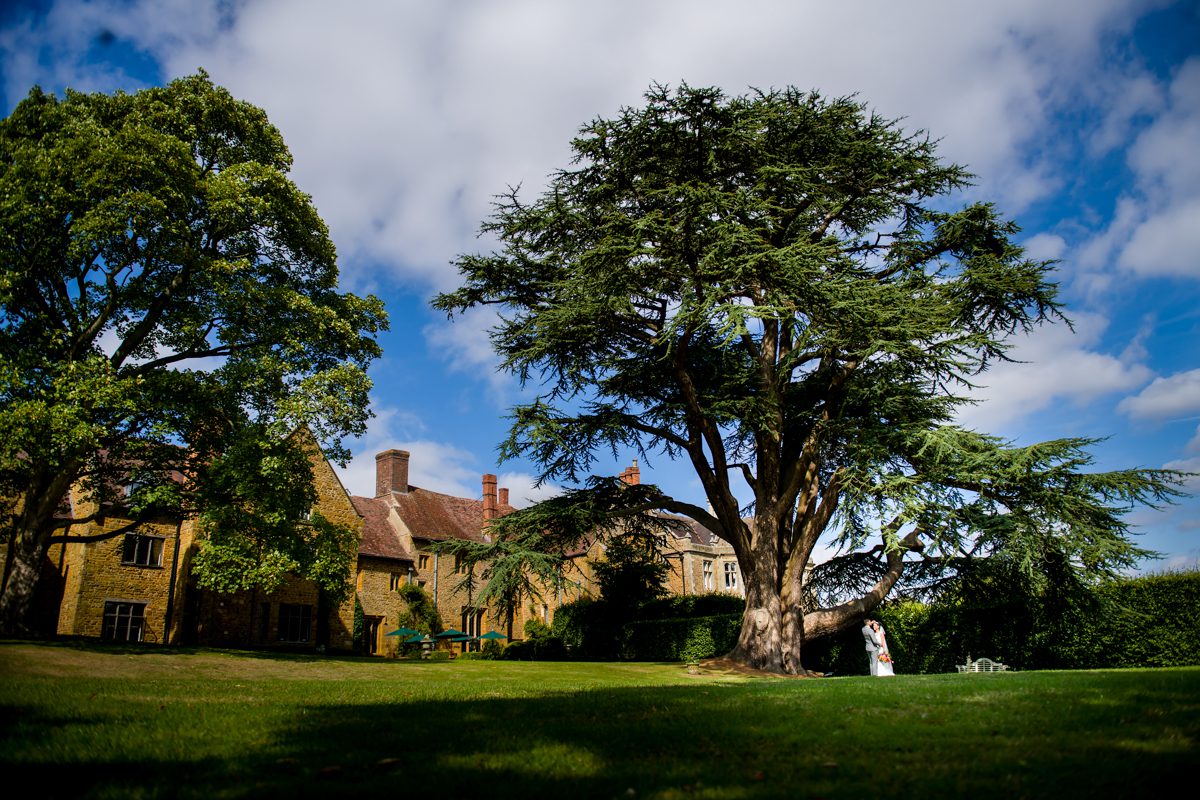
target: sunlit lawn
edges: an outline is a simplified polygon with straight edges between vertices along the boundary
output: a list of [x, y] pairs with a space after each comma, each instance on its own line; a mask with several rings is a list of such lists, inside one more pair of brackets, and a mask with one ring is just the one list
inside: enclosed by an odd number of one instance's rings
[[1149, 797], [1193, 779], [1200, 767], [1200, 669], [1099, 671], [808, 679], [752, 678], [709, 670], [694, 675], [678, 664], [415, 662], [260, 654], [237, 651], [184, 651], [0, 642], [0, 761], [6, 786], [34, 785], [43, 797], [580, 797], [615, 798], [904, 797]]

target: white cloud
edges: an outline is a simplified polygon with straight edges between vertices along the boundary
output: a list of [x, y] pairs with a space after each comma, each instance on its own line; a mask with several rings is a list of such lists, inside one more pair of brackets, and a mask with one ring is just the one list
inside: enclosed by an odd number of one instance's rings
[[1111, 224], [1083, 252], [1084, 264], [1090, 265], [1114, 255], [1116, 266], [1140, 275], [1173, 275], [1200, 278], [1200, 183], [1200, 159], [1196, 159], [1196, 142], [1200, 141], [1200, 57], [1193, 57], [1182, 66], [1168, 87], [1165, 107], [1138, 136], [1128, 151], [1128, 162], [1135, 175], [1138, 191], [1126, 193], [1118, 202], [1117, 212]]
[[[438, 288], [454, 280], [449, 260], [465, 249], [495, 194], [518, 182], [534, 193], [553, 169], [567, 165], [569, 139], [583, 122], [636, 102], [652, 81], [723, 85], [730, 92], [792, 84], [837, 95], [855, 92], [887, 116], [899, 116], [941, 138], [943, 154], [981, 175], [982, 192], [1013, 214], [1057, 185], [1049, 152], [1030, 161], [1023, 146], [1050, 139], [1055, 106], [1119, 73], [1097, 59], [1103, 35], [1126, 31], [1147, 5], [1133, 0], [1078, 0], [1049, 4], [1035, 0], [980, 5], [944, 2], [832, 6], [767, 0], [730, 4], [697, 0], [625, 1], [583, 5], [538, 0], [333, 4], [311, 0], [259, 0], [240, 4], [59, 0], [43, 28], [6, 31], [8, 89], [39, 81], [91, 89], [122, 85], [119, 74], [97, 74], [83, 62], [88, 42], [106, 28], [162, 60], [169, 78], [203, 67], [236, 95], [265, 107], [296, 155], [296, 178], [326, 217], [347, 268], [386, 263], [398, 276]], [[1116, 118], [1130, 118], [1151, 101], [1133, 98]], [[30, 59], [48, 47], [52, 58]]]
[[[927, 2], [859, 7], [762, 1], [737, 5], [682, 0], [578, 6], [543, 0], [459, 4], [362, 2], [342, 6], [309, 0], [262, 0], [237, 4], [59, 0], [40, 27], [9, 28], [0, 40], [10, 97], [35, 82], [89, 89], [134, 88], [113, 67], [101, 72], [86, 57], [90, 43], [105, 29], [162, 60], [168, 78], [204, 67], [236, 94], [265, 107], [296, 155], [296, 178], [328, 220], [347, 272], [381, 266], [426, 287], [445, 288], [456, 281], [449, 261], [460, 252], [488, 247], [471, 239], [495, 194], [518, 182], [534, 193], [550, 171], [567, 163], [569, 137], [587, 119], [636, 102], [651, 81], [722, 84], [731, 92], [792, 83], [834, 95], [858, 91], [866, 102], [942, 139], [942, 152], [980, 174], [980, 192], [1014, 213], [1058, 186], [1051, 151], [1030, 161], [1027, 143], [1052, 141], [1053, 107], [1085, 95], [1106, 115], [1090, 146], [1100, 153], [1126, 136], [1132, 120], [1162, 104], [1162, 89], [1130, 66], [1097, 61], [1103, 35], [1124, 32], [1149, 5], [1131, 0], [973, 4]], [[1144, 136], [1136, 160], [1142, 172], [1164, 174], [1154, 155], [1186, 144], [1190, 123], [1187, 75], [1181, 74], [1171, 91], [1173, 117]], [[1159, 261], [1169, 249], [1160, 231], [1186, 232], [1184, 210], [1153, 219], [1140, 206], [1136, 223], [1147, 226], [1121, 256], [1131, 269], [1182, 269]], [[846, 38], [869, 57], [845, 57]], [[1107, 256], [1124, 243], [1124, 234], [1103, 247]]]
[[1075, 334], [1063, 324], [1043, 326], [1018, 342], [1009, 355], [1022, 363], [1003, 363], [995, 366], [980, 378], [982, 386], [969, 395], [981, 403], [963, 409], [957, 417], [961, 425], [991, 432], [1045, 409], [1058, 400], [1080, 405], [1110, 393], [1128, 390], [1145, 382], [1151, 375], [1149, 368], [1092, 349], [1107, 326], [1107, 319], [1097, 314], [1078, 314], [1074, 316]]
[[495, 313], [488, 309], [473, 309], [447, 322], [427, 325], [422, 332], [432, 350], [446, 363], [451, 371], [471, 374], [478, 379], [482, 379], [490, 388], [491, 403], [503, 406], [507, 405], [510, 396], [516, 388], [516, 381], [512, 376], [500, 369], [500, 359], [492, 348], [488, 330], [497, 322]]
[[536, 478], [532, 474], [521, 472], [501, 472], [498, 477], [498, 486], [510, 488], [510, 504], [518, 508], [523, 508], [561, 494], [563, 489], [559, 486], [548, 483], [535, 487]]
[[1192, 199], [1168, 206], [1159, 212], [1151, 214], [1135, 228], [1128, 242], [1121, 250], [1118, 262], [1121, 266], [1142, 275], [1178, 275], [1200, 278], [1200, 195]]
[[1124, 399], [1117, 406], [1117, 410], [1139, 419], [1164, 419], [1191, 414], [1200, 411], [1200, 369], [1194, 369], [1165, 377], [1158, 377], [1138, 394]]
[[1148, 572], [1179, 572], [1200, 570], [1200, 552], [1194, 549], [1190, 552], [1174, 555], [1161, 562], [1157, 562], [1149, 567]]
[[[374, 418], [369, 422], [367, 434], [354, 444], [351, 462], [345, 468], [335, 467], [344, 485], [351, 494], [370, 497], [375, 495], [375, 454], [391, 449], [404, 450], [410, 452], [409, 471], [409, 484], [420, 488], [459, 497], [478, 498], [482, 496], [482, 470], [474, 453], [452, 444], [426, 437], [426, 425], [413, 414], [394, 407], [382, 405], [376, 400], [373, 404]], [[561, 488], [550, 483], [535, 488], [535, 477], [525, 472], [508, 471], [498, 474], [498, 486], [510, 489], [510, 503], [517, 507], [524, 507], [560, 493]]]
[[1027, 257], [1036, 260], [1056, 260], [1061, 258], [1067, 247], [1066, 242], [1061, 236], [1054, 234], [1038, 233], [1022, 243]]
[[409, 480], [410, 484], [426, 489], [462, 497], [478, 497], [482, 491], [481, 472], [478, 468], [475, 454], [454, 445], [429, 438], [423, 421], [412, 413], [396, 407], [383, 404], [378, 398], [372, 398], [373, 419], [369, 420], [367, 433], [351, 445], [352, 458], [346, 468], [335, 467], [344, 485], [351, 494], [372, 497], [375, 493], [375, 454], [390, 449], [408, 450], [411, 454]]
[[1163, 468], [1169, 470], [1173, 470], [1193, 474], [1185, 481], [1184, 486], [1186, 490], [1193, 493], [1200, 492], [1200, 456], [1170, 461], [1164, 464]]

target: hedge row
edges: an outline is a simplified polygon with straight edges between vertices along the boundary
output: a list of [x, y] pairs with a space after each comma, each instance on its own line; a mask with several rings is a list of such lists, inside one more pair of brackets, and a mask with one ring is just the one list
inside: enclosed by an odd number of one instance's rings
[[[921, 673], [951, 672], [968, 658], [988, 657], [1018, 669], [1080, 669], [1200, 665], [1200, 572], [1166, 574], [1125, 580], [1101, 586], [1088, 596], [1057, 608], [1041, 599], [1022, 596], [953, 605], [886, 604], [874, 614], [884, 625], [898, 672]], [[866, 674], [867, 664], [860, 630], [855, 628], [807, 645], [803, 654], [806, 667], [834, 674]]]
[[[1030, 595], [1016, 591], [956, 604], [928, 605], [906, 602], [885, 604], [874, 613], [885, 625], [897, 670], [902, 673], [949, 673], [969, 658], [989, 657], [1017, 669], [1038, 669], [1183, 666], [1200, 664], [1200, 571], [1158, 575], [1113, 582], [1081, 595]], [[584, 600], [562, 606], [555, 614], [552, 642], [533, 643], [508, 657], [545, 659], [565, 656], [591, 660], [687, 661], [724, 654], [733, 648], [740, 628], [742, 599], [728, 595], [711, 594], [667, 598], [642, 606], [635, 621], [620, 619], [613, 607], [599, 600]], [[867, 664], [861, 634], [857, 625], [847, 631], [806, 644], [802, 655], [805, 667], [830, 674], [866, 674]]]
[[[633, 620], [626, 619], [624, 610], [602, 600], [584, 599], [565, 604], [555, 611], [552, 634], [560, 639], [572, 657], [589, 660], [691, 660], [727, 652], [736, 640], [744, 603], [742, 598], [729, 594], [709, 593], [662, 598], [642, 605]], [[731, 639], [727, 630], [733, 630]]]
[[663, 661], [691, 661], [726, 653], [736, 644], [742, 620], [742, 613], [713, 616], [635, 621], [624, 626], [621, 656], [628, 660]]

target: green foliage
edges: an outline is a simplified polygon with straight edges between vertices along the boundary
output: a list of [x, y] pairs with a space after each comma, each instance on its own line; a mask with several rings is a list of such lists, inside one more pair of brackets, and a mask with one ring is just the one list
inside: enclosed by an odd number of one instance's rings
[[[295, 491], [296, 502], [312, 496], [308, 471], [279, 475], [282, 465], [296, 466], [277, 449], [295, 429], [305, 426], [333, 459], [345, 458], [342, 436], [362, 434], [369, 414], [367, 366], [380, 352], [374, 336], [388, 324], [381, 301], [339, 292], [335, 249], [310, 199], [288, 177], [292, 156], [262, 110], [232, 97], [202, 73], [132, 94], [85, 94], [68, 90], [61, 100], [36, 88], [0, 124], [0, 425], [0, 497], [24, 499], [22, 512], [4, 508], [0, 532], [19, 568], [38, 563], [55, 530], [53, 516], [70, 486], [81, 485], [88, 500], [136, 518], [205, 511], [210, 529], [250, 525], [245, 538], [236, 530], [212, 535], [210, 552], [201, 559], [208, 584], [219, 589], [275, 585], [283, 572], [298, 567], [328, 586], [342, 570], [339, 532], [300, 526], [280, 491]], [[30, 586], [8, 581], [0, 606], [6, 631], [23, 627]], [[132, 476], [141, 487], [127, 501], [120, 492]], [[237, 487], [231, 471], [247, 467], [252, 476]], [[312, 541], [320, 553], [306, 556], [301, 541]], [[93, 517], [81, 509], [74, 520], [83, 524]]]
[[398, 588], [397, 592], [406, 605], [406, 609], [399, 614], [397, 622], [398, 627], [407, 627], [431, 635], [435, 635], [443, 630], [441, 618], [431, 597], [423, 588], [414, 583], [404, 583]]
[[[620, 559], [605, 575], [611, 592], [631, 592], [640, 597], [649, 597], [658, 568], [637, 553], [645, 554], [666, 532], [678, 529], [679, 521], [649, 513], [629, 513], [630, 505], [652, 508], [659, 493], [652, 487], [628, 485], [617, 479], [593, 478], [585, 489], [570, 490], [539, 504], [512, 512], [490, 522], [490, 542], [451, 540], [434, 544], [434, 549], [457, 556], [469, 568], [459, 587], [472, 589], [476, 608], [491, 608], [503, 613], [514, 613], [530, 601], [536, 601], [547, 588], [561, 586], [568, 561], [567, 554], [600, 539], [617, 548]], [[476, 581], [484, 585], [476, 591]], [[631, 558], [640, 558], [636, 566]]]
[[512, 642], [500, 652], [499, 657], [505, 660], [554, 661], [567, 659], [567, 651], [563, 640], [553, 632], [541, 619], [533, 618], [526, 621], [524, 627], [525, 639]]
[[743, 616], [739, 613], [715, 616], [668, 619], [640, 620], [629, 623], [625, 628], [621, 649], [622, 659], [644, 661], [690, 661], [722, 655], [730, 651], [736, 643]]
[[562, 639], [573, 657], [589, 660], [664, 660], [700, 658], [727, 652], [735, 642], [745, 604], [744, 598], [720, 593], [662, 597], [632, 609], [602, 600], [584, 598], [560, 606], [555, 612], [552, 628], [554, 634]]
[[352, 633], [353, 637], [353, 649], [355, 653], [366, 653], [365, 628], [365, 623], [364, 612], [360, 597], [356, 594], [355, 598]]
[[661, 540], [656, 537], [640, 538], [627, 535], [614, 537], [608, 541], [603, 558], [592, 562], [593, 571], [603, 600], [618, 606], [632, 609], [663, 596], [667, 591], [665, 583], [669, 568], [661, 550]]
[[527, 620], [524, 624], [524, 634], [526, 639], [530, 639], [545, 638], [553, 635], [552, 628], [542, 620], [536, 617]]
[[636, 616], [640, 620], [666, 619], [681, 617], [704, 617], [734, 614], [741, 615], [745, 607], [745, 599], [737, 595], [721, 592], [710, 592], [702, 594], [674, 595], [641, 604]]
[[208, 470], [208, 478], [196, 496], [202, 509], [200, 545], [191, 569], [201, 587], [227, 593], [257, 589], [269, 593], [279, 588], [290, 574], [314, 581], [334, 604], [342, 602], [351, 590], [350, 571], [357, 554], [357, 533], [351, 528], [334, 524], [317, 512], [303, 518], [315, 499], [311, 473], [310, 449], [302, 436], [273, 441], [267, 437], [245, 437], [214, 459]]
[[607, 660], [618, 657], [624, 626], [630, 619], [625, 609], [620, 609], [607, 602], [590, 598], [582, 598], [559, 606], [555, 611], [552, 626], [555, 635], [561, 639], [573, 657], [588, 660]]
[[1079, 631], [1072, 640], [1081, 666], [1142, 667], [1200, 665], [1200, 574], [1200, 570], [1148, 576], [1126, 581], [1111, 582], [1100, 587], [1096, 592], [1108, 613], [1090, 620], [1091, 624]]
[[[1011, 337], [1062, 317], [1051, 263], [1028, 258], [1014, 239], [1019, 229], [985, 202], [952, 209], [946, 199], [971, 180], [964, 167], [941, 163], [926, 132], [907, 133], [854, 98], [829, 99], [790, 88], [729, 97], [717, 88], [651, 87], [642, 106], [588, 122], [572, 142], [573, 165], [554, 174], [545, 192], [529, 201], [512, 189], [482, 228], [500, 243], [494, 253], [460, 255], [461, 288], [438, 296], [433, 305], [451, 315], [484, 305], [500, 308], [491, 340], [505, 368], [541, 393], [515, 409], [501, 456], [531, 459], [543, 480], [582, 482], [601, 454], [625, 450], [688, 460], [702, 485], [710, 508], [642, 486], [623, 493], [602, 480], [510, 519], [505, 530], [522, 544], [506, 555], [529, 558], [530, 575], [545, 568], [534, 553], [567, 553], [596, 527], [612, 535], [621, 516], [641, 521], [659, 511], [684, 515], [735, 546], [750, 600], [780, 637], [743, 636], [738, 656], [773, 670], [796, 669], [791, 631], [820, 635], [845, 627], [884, 598], [905, 572], [916, 585], [946, 578], [969, 556], [1003, 556], [1032, 581], [1051, 553], [1086, 575], [1111, 576], [1146, 554], [1131, 543], [1123, 514], [1133, 505], [1166, 502], [1178, 494], [1183, 475], [1158, 469], [1089, 473], [1091, 440], [1065, 439], [1024, 448], [949, 424], [976, 377], [1007, 356]], [[826, 585], [793, 592], [796, 575], [821, 539], [845, 549], [845, 559], [818, 573]], [[836, 594], [828, 609], [800, 609], [801, 598]], [[805, 612], [806, 625], [784, 626], [783, 618]], [[753, 520], [742, 518], [746, 488]]]
[[[1069, 603], [1059, 591], [1019, 592], [1026, 584], [1014, 583], [1006, 596], [994, 582], [989, 593], [977, 585], [975, 595], [954, 597], [932, 605], [913, 602], [886, 603], [875, 613], [886, 629], [898, 673], [949, 673], [969, 658], [988, 657], [1020, 670], [1188, 666], [1200, 664], [1200, 628], [1194, 623], [1200, 616], [1200, 572], [1186, 572], [1112, 581], [1073, 594]], [[853, 629], [813, 643], [806, 651], [806, 664], [815, 669], [836, 674], [866, 674], [862, 636]]]

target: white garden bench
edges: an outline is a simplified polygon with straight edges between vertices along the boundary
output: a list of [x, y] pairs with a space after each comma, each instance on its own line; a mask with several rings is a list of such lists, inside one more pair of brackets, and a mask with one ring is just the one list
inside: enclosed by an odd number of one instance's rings
[[968, 655], [966, 664], [956, 665], [958, 673], [994, 672], [1005, 671], [1009, 669], [1008, 665], [997, 662], [987, 658], [982, 658], [972, 661]]

